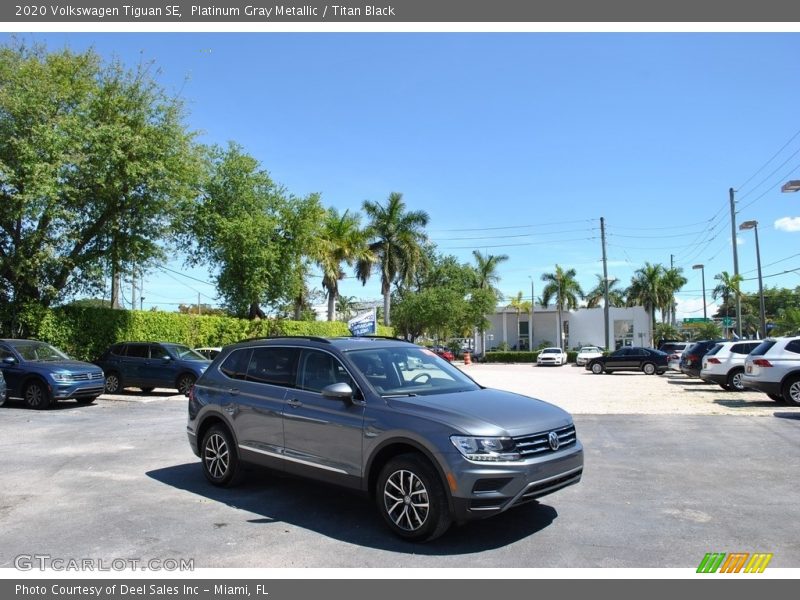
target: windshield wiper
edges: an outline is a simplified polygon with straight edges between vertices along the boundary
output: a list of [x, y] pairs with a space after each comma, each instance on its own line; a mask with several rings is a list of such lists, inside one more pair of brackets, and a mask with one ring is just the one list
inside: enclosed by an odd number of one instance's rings
[[409, 392], [409, 393], [388, 394], [380, 396], [383, 398], [390, 398], [411, 397], [417, 397], [418, 395], [419, 394]]

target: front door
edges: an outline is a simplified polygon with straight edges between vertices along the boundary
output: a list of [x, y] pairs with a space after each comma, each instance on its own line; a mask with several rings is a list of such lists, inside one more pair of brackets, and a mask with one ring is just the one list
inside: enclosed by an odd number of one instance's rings
[[[284, 441], [286, 458], [319, 471], [316, 476], [350, 476], [361, 477], [364, 404], [360, 392], [347, 370], [335, 356], [324, 351], [308, 349], [303, 351], [298, 370], [296, 387], [289, 389], [284, 409]], [[356, 393], [356, 398], [351, 402], [324, 397], [320, 392], [325, 386], [340, 382], [348, 383]]]

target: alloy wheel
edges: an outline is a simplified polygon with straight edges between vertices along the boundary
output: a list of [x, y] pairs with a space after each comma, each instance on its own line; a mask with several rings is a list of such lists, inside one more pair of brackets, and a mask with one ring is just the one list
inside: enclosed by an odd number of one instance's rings
[[398, 470], [391, 474], [386, 481], [383, 492], [385, 510], [387, 514], [397, 527], [403, 530], [411, 532], [420, 529], [426, 522], [430, 509], [430, 501], [428, 492], [422, 480], [414, 473], [408, 470]]
[[207, 471], [214, 479], [221, 479], [227, 474], [230, 462], [230, 456], [227, 443], [223, 436], [218, 433], [214, 433], [207, 440], [204, 451], [204, 460]]

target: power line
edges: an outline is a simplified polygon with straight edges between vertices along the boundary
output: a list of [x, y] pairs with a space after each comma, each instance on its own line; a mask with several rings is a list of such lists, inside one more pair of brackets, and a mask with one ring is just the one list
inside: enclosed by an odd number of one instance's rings
[[[754, 178], [785, 149], [796, 138], [800, 135], [800, 130], [798, 130], [773, 156], [769, 159], [754, 173], [742, 184], [736, 190], [740, 190], [743, 188]], [[753, 189], [757, 189], [758, 185], [757, 187]]]
[[[768, 189], [759, 196], [751, 201], [747, 204], [737, 210], [736, 212], [738, 215], [742, 211], [750, 206], [773, 190], [774, 187], [793, 174], [800, 166], [800, 165], [793, 167], [789, 172], [777, 179], [777, 183], [768, 188]], [[791, 159], [800, 152], [800, 148], [798, 151], [793, 154], [790, 158]], [[789, 159], [787, 161], [781, 164], [778, 168], [784, 166]]]
[[597, 219], [585, 219], [581, 220], [561, 221], [535, 224], [492, 227], [466, 228], [442, 229], [433, 229], [429, 231], [450, 232], [488, 231], [540, 227], [555, 225], [572, 224], [592, 222], [597, 221]]

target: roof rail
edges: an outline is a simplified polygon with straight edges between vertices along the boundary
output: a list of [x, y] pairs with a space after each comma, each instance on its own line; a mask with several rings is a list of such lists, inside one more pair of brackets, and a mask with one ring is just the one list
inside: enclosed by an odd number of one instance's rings
[[295, 336], [283, 335], [278, 336], [265, 336], [249, 338], [239, 341], [238, 343], [254, 341], [266, 340], [287, 339], [304, 339], [317, 342], [330, 344], [331, 343], [329, 339], [317, 336], [305, 336], [299, 335]]
[[350, 336], [353, 337], [360, 337], [372, 339], [380, 339], [396, 341], [401, 342], [407, 342], [407, 340], [400, 338], [390, 336], [374, 335], [366, 335], [364, 336]]

